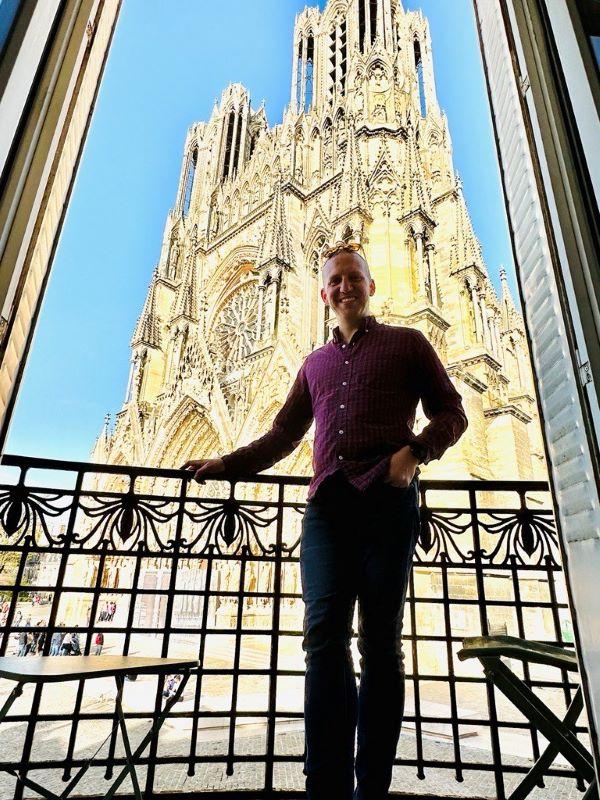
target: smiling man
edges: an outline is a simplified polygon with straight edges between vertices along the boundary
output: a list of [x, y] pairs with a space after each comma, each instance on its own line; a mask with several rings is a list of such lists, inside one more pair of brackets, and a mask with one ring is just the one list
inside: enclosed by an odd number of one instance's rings
[[[305, 709], [307, 797], [311, 800], [378, 800], [387, 799], [404, 708], [404, 670], [401, 635], [404, 602], [419, 526], [417, 465], [438, 458], [458, 440], [468, 425], [459, 396], [429, 341], [416, 329], [383, 325], [369, 315], [369, 300], [376, 290], [366, 261], [355, 245], [341, 242], [324, 252], [322, 299], [334, 313], [338, 322], [331, 341], [307, 357], [272, 428], [258, 440], [218, 459], [187, 461], [183, 468], [193, 471], [197, 480], [221, 473], [231, 476], [260, 472], [287, 455], [299, 444], [314, 418], [316, 424], [313, 457], [313, 473], [303, 525], [300, 559], [305, 616], [303, 646], [306, 653]], [[350, 646], [354, 607], [357, 601], [361, 683], [357, 692]], [[430, 423], [416, 436], [412, 430], [419, 400]]]

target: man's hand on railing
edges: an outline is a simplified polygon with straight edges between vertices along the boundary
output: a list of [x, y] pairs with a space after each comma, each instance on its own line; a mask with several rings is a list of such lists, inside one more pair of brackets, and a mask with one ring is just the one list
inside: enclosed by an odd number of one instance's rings
[[225, 466], [221, 458], [216, 458], [214, 459], [204, 459], [188, 460], [181, 468], [193, 473], [193, 479], [200, 483], [204, 483], [203, 477], [220, 473], [225, 471]]

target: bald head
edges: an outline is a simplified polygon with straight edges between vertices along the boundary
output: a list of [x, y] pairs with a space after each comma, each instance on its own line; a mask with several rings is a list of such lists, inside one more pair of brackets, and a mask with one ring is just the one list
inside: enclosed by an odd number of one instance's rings
[[341, 249], [334, 253], [323, 262], [322, 271], [323, 285], [326, 284], [328, 274], [332, 265], [356, 265], [362, 270], [368, 280], [371, 281], [371, 275], [368, 263], [362, 254], [355, 250], [349, 248], [347, 249]]

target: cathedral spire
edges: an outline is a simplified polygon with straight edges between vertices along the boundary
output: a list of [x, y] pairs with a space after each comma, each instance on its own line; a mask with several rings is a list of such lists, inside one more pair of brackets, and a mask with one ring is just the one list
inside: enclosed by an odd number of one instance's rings
[[268, 269], [272, 272], [278, 272], [280, 268], [291, 268], [294, 264], [294, 259], [290, 236], [286, 220], [285, 207], [282, 190], [282, 178], [281, 173], [275, 183], [274, 195], [265, 226], [258, 257], [258, 266], [262, 269]]
[[186, 317], [192, 321], [198, 321], [198, 292], [196, 272], [195, 255], [192, 253], [187, 256], [181, 282], [177, 292], [171, 313], [172, 320], [182, 316]]
[[336, 207], [336, 215], [340, 216], [356, 210], [366, 212], [368, 208], [368, 198], [366, 180], [363, 170], [356, 134], [354, 117], [352, 116], [348, 119], [347, 132], [347, 143], [343, 161], [341, 179], [338, 189]]
[[481, 248], [474, 234], [467, 210], [462, 190], [462, 184], [457, 174], [456, 180], [455, 215], [455, 233], [452, 239], [452, 250], [451, 255], [453, 264], [457, 267], [471, 265], [482, 266]]
[[111, 417], [108, 412], [105, 416], [104, 423], [92, 449], [91, 455], [92, 461], [99, 463], [105, 463], [110, 452], [112, 437], [111, 438], [110, 425]]
[[161, 343], [160, 328], [157, 310], [157, 300], [156, 296], [158, 271], [155, 269], [146, 299], [142, 313], [139, 318], [131, 343], [132, 348], [138, 344], [144, 344], [155, 348], [159, 348]]
[[519, 317], [508, 282], [505, 268], [501, 265], [500, 269], [501, 289], [501, 298], [502, 326], [503, 330], [509, 330], [514, 327], [515, 316]]

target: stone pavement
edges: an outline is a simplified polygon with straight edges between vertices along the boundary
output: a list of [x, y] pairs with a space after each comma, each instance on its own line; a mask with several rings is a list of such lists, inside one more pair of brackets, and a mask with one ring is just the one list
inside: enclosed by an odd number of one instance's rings
[[[237, 789], [258, 790], [263, 786], [264, 766], [259, 763], [236, 764], [233, 776], [227, 776], [223, 763], [203, 763], [196, 765], [196, 775], [189, 777], [186, 764], [159, 765], [156, 771], [155, 788], [157, 793], [164, 791], [188, 793], [221, 790], [225, 792]], [[464, 771], [464, 782], [457, 782], [453, 770], [427, 768], [425, 780], [418, 780], [414, 766], [395, 768], [392, 790], [408, 793], [436, 795], [463, 798], [496, 798], [493, 773], [481, 771]], [[572, 779], [549, 778], [544, 789], [538, 788], [530, 796], [530, 800], [579, 800], [582, 796]], [[265, 732], [258, 726], [239, 726], [236, 732], [236, 753], [242, 755], [263, 753], [265, 749]], [[302, 754], [304, 745], [303, 731], [297, 723], [284, 723], [276, 737], [276, 753], [284, 755]], [[183, 729], [175, 719], [166, 736], [160, 736], [159, 755], [184, 755], [189, 738], [189, 729]], [[57, 758], [56, 746], [64, 736], [65, 723], [53, 723], [46, 726], [35, 747], [35, 758]], [[279, 789], [300, 790], [304, 784], [301, 762], [286, 762], [275, 765], [275, 786]], [[228, 730], [214, 729], [201, 731], [197, 749], [199, 755], [222, 755], [227, 752]], [[106, 786], [101, 769], [91, 769], [82, 781], [77, 793], [81, 795], [98, 796]], [[424, 738], [424, 754], [427, 759], [453, 760], [452, 744], [430, 738]], [[45, 786], [59, 793], [64, 787], [60, 773], [54, 772], [30, 776], [43, 781]], [[407, 732], [401, 736], [399, 755], [406, 758], [415, 758], [415, 737]], [[86, 732], [82, 727], [78, 736], [77, 756], [89, 755], [96, 749], [97, 738], [85, 744]], [[489, 752], [463, 746], [462, 754], [465, 761], [491, 761]], [[0, 781], [0, 800], [10, 800], [14, 792], [14, 780], [4, 775]], [[146, 725], [131, 726], [133, 744], [140, 739], [146, 729]], [[505, 777], [507, 795], [520, 779], [516, 774]], [[9, 738], [19, 741], [22, 726], [14, 725]], [[511, 757], [506, 759], [506, 763], [528, 765], [528, 761]], [[130, 791], [129, 778], [121, 787], [123, 794]], [[143, 782], [145, 769], [140, 768], [138, 772]], [[38, 796], [26, 790], [25, 797]]]

